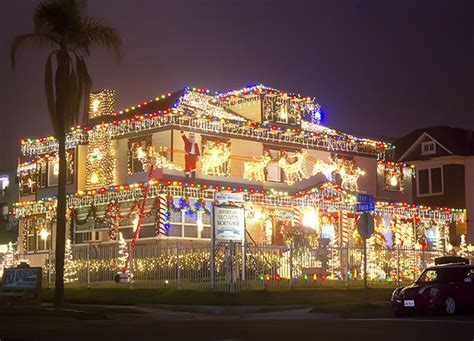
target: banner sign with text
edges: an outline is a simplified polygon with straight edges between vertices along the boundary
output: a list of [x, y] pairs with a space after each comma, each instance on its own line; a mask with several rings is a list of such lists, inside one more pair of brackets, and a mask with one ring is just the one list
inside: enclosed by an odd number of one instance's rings
[[27, 268], [9, 268], [5, 269], [3, 274], [2, 281], [2, 289], [38, 289], [41, 285], [42, 267], [29, 267]]
[[245, 236], [245, 213], [244, 208], [229, 205], [221, 206], [216, 205], [214, 208], [214, 225], [215, 237], [217, 241], [236, 241], [240, 242], [244, 240]]

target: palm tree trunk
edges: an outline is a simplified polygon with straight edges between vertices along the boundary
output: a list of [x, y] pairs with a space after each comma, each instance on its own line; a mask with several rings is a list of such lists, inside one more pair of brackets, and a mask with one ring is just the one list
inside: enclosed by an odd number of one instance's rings
[[[66, 231], [66, 191], [67, 171], [66, 150], [65, 141], [66, 143], [65, 122], [57, 122], [63, 132], [59, 137], [58, 135], [59, 149], [59, 167], [58, 184], [57, 207], [56, 232], [56, 241], [55, 274], [56, 272], [55, 281], [55, 299], [54, 303], [56, 308], [63, 306], [64, 302], [64, 263], [65, 253]], [[63, 117], [63, 115], [59, 115], [59, 117]], [[63, 118], [59, 120], [65, 120]]]

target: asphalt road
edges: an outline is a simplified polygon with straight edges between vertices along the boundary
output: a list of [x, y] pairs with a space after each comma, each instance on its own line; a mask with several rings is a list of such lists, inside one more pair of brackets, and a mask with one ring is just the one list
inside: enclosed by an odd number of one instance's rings
[[301, 311], [268, 313], [245, 315], [224, 315], [202, 314], [147, 309], [137, 310], [126, 308], [118, 308], [112, 313], [71, 314], [67, 313], [50, 315], [46, 313], [24, 314], [8, 314], [4, 312], [0, 314], [0, 341], [9, 340], [147, 340], [278, 340], [282, 339], [291, 341], [302, 340], [396, 340], [400, 341], [415, 340], [474, 340], [474, 317], [470, 316], [460, 316], [453, 319], [420, 317], [397, 319], [388, 318], [370, 319], [341, 319], [329, 315], [308, 313]]

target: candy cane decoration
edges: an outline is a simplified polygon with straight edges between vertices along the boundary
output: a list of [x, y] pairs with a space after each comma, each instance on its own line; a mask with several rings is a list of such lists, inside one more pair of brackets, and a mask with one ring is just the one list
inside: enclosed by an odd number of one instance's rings
[[349, 223], [347, 213], [342, 213], [341, 218], [341, 237], [342, 245], [347, 245], [349, 238]]

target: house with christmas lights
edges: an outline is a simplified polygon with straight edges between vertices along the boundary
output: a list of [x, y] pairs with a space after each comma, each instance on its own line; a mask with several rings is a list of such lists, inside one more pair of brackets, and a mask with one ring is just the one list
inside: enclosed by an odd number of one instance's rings
[[[372, 211], [375, 216], [377, 240], [384, 248], [424, 246], [445, 250], [448, 241], [449, 226], [463, 220], [463, 212], [453, 208], [431, 207], [412, 204], [414, 172], [412, 166], [402, 162], [394, 162], [394, 146], [389, 143], [358, 137], [321, 125], [321, 109], [313, 98], [285, 92], [261, 85], [257, 85], [224, 93], [192, 88], [166, 94], [119, 111], [114, 110], [115, 94], [111, 89], [91, 94], [89, 114], [85, 126], [71, 128], [67, 138], [68, 161], [68, 237], [74, 245], [117, 243], [120, 233], [125, 239], [140, 243], [166, 244], [177, 240], [193, 243], [209, 243], [212, 231], [212, 209], [217, 193], [237, 193], [242, 196], [245, 213], [246, 240], [256, 243], [283, 245], [289, 232], [295, 229], [310, 229], [318, 242], [339, 246], [360, 245], [356, 227], [358, 212], [357, 194], [367, 194], [375, 197], [375, 206]], [[14, 214], [20, 222], [18, 241], [20, 252], [33, 263], [44, 264], [43, 255], [54, 246], [55, 230], [55, 197], [58, 173], [57, 142], [53, 137], [21, 140], [22, 157], [28, 159], [18, 166], [20, 200], [16, 205]], [[427, 242], [427, 232], [436, 237]]]
[[433, 127], [415, 130], [399, 140], [395, 143], [397, 147], [395, 157], [400, 162], [409, 162], [413, 167], [415, 174], [411, 201], [416, 204], [432, 206], [444, 206], [462, 208], [466, 208], [466, 216], [465, 223], [456, 224], [457, 229], [451, 230], [451, 237], [458, 245], [461, 241], [460, 235], [467, 235], [468, 242], [474, 243], [474, 131], [446, 126]]

